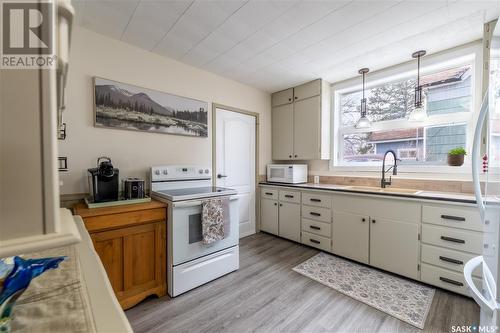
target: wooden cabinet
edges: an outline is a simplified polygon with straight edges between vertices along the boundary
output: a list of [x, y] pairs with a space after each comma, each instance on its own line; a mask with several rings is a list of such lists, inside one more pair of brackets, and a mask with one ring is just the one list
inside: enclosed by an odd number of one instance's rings
[[273, 159], [280, 160], [287, 160], [293, 158], [293, 119], [294, 115], [293, 110], [293, 103], [272, 108], [272, 151]]
[[80, 215], [83, 219], [97, 252], [106, 270], [109, 279], [117, 297], [123, 309], [129, 308], [141, 301], [148, 296], [154, 294], [160, 297], [166, 295], [166, 205], [159, 202], [153, 201], [149, 203], [102, 208], [89, 209], [83, 204], [77, 204], [74, 209], [76, 215]]
[[285, 202], [279, 202], [279, 230], [278, 235], [285, 238], [298, 242], [300, 242], [300, 204]]
[[278, 200], [261, 199], [261, 230], [278, 236]]
[[332, 232], [332, 252], [338, 255], [352, 259], [364, 263], [369, 263], [369, 217], [364, 215], [355, 214], [344, 212], [334, 211], [333, 215]]
[[418, 280], [419, 246], [419, 225], [375, 217], [370, 217], [370, 265], [405, 276]]
[[[330, 152], [330, 89], [328, 84], [320, 79], [299, 86], [272, 94], [272, 156], [274, 160], [295, 160], [328, 159]], [[293, 102], [288, 102], [290, 99], [290, 91], [293, 91]]]

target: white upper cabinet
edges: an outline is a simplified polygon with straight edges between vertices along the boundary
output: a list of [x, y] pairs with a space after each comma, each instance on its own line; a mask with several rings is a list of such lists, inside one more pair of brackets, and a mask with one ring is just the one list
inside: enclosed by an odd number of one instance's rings
[[286, 104], [289, 104], [293, 102], [293, 88], [291, 88], [272, 94], [272, 107], [278, 106]]
[[329, 159], [330, 155], [330, 89], [329, 84], [321, 79], [317, 79], [299, 86], [272, 94], [272, 154], [273, 160], [300, 160]]

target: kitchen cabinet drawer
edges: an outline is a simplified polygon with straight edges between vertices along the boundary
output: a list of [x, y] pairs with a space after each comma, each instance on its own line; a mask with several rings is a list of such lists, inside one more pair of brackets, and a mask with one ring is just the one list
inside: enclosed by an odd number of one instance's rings
[[318, 194], [309, 192], [306, 192], [302, 193], [302, 204], [313, 206], [328, 208], [332, 208], [332, 197], [328, 195]]
[[293, 102], [293, 88], [290, 88], [285, 90], [277, 92], [272, 94], [272, 107], [276, 106], [291, 103]]
[[[468, 296], [470, 296], [467, 289], [465, 280], [462, 273], [460, 273], [442, 268], [437, 267], [425, 264], [422, 264], [421, 271], [421, 281], [427, 283], [458, 293]], [[476, 285], [480, 290], [482, 285], [481, 279], [473, 278]]]
[[292, 191], [280, 190], [279, 193], [279, 200], [284, 202], [299, 203], [300, 203], [301, 199], [301, 193], [298, 191]]
[[328, 223], [331, 223], [331, 213], [332, 215], [331, 209], [319, 207], [314, 207], [310, 206], [302, 205], [302, 217]]
[[440, 225], [449, 227], [473, 230], [482, 232], [483, 228], [478, 210], [476, 208], [468, 207], [442, 206], [428, 206], [424, 205], [422, 208], [422, 222]]
[[[426, 263], [463, 273], [464, 266], [468, 261], [476, 256], [475, 254], [472, 254], [444, 248], [423, 244], [422, 243], [421, 252], [421, 261]], [[481, 277], [481, 267], [475, 270], [473, 274], [478, 277]]]
[[305, 83], [301, 85], [294, 88], [294, 100], [296, 101], [319, 95], [321, 94], [321, 81], [322, 80], [318, 79], [313, 81]]
[[477, 232], [430, 225], [426, 224], [422, 224], [422, 242], [428, 244], [440, 246], [444, 247], [478, 254], [482, 254], [482, 249], [483, 237], [482, 233]]
[[302, 230], [308, 232], [321, 236], [329, 238], [331, 237], [331, 224], [302, 218], [302, 223], [301, 221], [302, 229]]
[[328, 238], [316, 235], [303, 231], [302, 230], [301, 241], [302, 243], [322, 250], [330, 252], [331, 250], [331, 242], [330, 238]]
[[263, 187], [262, 189], [261, 187], [261, 197], [264, 198], [269, 199], [273, 199], [277, 200], [278, 198], [278, 190], [276, 189], [267, 188]]

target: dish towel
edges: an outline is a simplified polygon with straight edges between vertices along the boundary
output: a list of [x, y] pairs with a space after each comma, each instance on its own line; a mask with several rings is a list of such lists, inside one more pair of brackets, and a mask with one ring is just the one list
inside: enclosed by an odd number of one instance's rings
[[201, 220], [202, 224], [202, 244], [208, 245], [223, 239], [228, 236], [230, 231], [229, 214], [229, 197], [223, 197], [221, 198], [217, 198], [207, 199], [202, 201], [202, 216]]

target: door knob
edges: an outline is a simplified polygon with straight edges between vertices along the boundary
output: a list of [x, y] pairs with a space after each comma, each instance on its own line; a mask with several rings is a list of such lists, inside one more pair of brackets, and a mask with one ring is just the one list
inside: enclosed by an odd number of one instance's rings
[[219, 174], [218, 173], [217, 178], [220, 178], [218, 179], [229, 177], [226, 175]]

